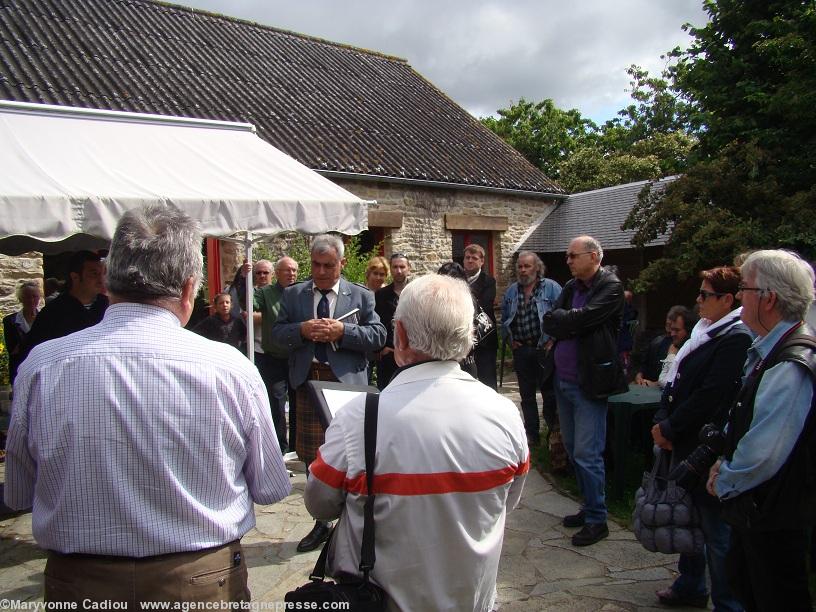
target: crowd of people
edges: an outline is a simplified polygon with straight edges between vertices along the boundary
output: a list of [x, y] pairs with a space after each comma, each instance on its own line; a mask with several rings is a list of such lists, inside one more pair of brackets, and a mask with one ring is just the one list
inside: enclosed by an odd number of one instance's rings
[[[665, 332], [649, 343], [638, 372], [627, 375], [632, 344], [620, 334], [634, 331], [637, 312], [613, 268], [603, 265], [604, 249], [592, 236], [577, 236], [565, 251], [571, 279], [562, 286], [550, 278], [536, 253], [519, 252], [513, 281], [498, 300], [502, 320], [496, 321], [497, 281], [486, 272], [484, 248], [468, 244], [461, 264], [448, 261], [436, 273], [413, 277], [410, 258], [400, 252], [368, 261], [365, 286], [344, 279], [345, 249], [340, 237], [322, 234], [311, 241], [309, 279], [298, 283], [298, 263], [290, 257], [241, 265], [229, 291], [215, 295], [215, 314], [186, 331], [202, 274], [200, 235], [192, 219], [167, 207], [128, 211], [119, 222], [107, 259], [86, 251], [71, 257], [68, 284], [42, 310], [38, 283], [23, 284], [17, 294], [23, 309], [3, 319], [15, 380], [5, 493], [10, 508], [33, 508], [33, 535], [48, 552], [45, 585], [47, 601], [226, 601], [248, 601], [247, 571], [240, 539], [254, 524], [253, 503], [275, 503], [292, 489], [281, 455], [293, 450], [307, 467], [305, 505], [316, 521], [296, 549], [312, 551], [328, 540], [328, 572], [339, 580], [360, 576], [360, 543], [367, 497], [375, 492], [376, 560], [371, 579], [389, 594], [389, 609], [493, 610], [506, 513], [518, 503], [530, 463], [530, 447], [541, 444], [541, 432], [558, 433], [579, 486], [581, 505], [562, 520], [574, 546], [591, 546], [608, 536], [604, 458], [608, 398], [637, 384], [662, 388], [662, 400], [651, 430], [654, 445], [674, 466], [693, 463], [702, 426], [722, 431], [718, 462], [700, 467], [690, 489], [705, 538], [704, 552], [680, 555], [677, 579], [656, 594], [661, 604], [706, 607], [710, 596], [716, 610], [809, 610], [806, 532], [816, 517], [816, 426], [813, 415], [816, 341], [803, 321], [813, 300], [814, 272], [806, 262], [786, 251], [756, 251], [741, 264], [703, 270], [695, 310], [680, 305], [668, 310]], [[366, 488], [362, 396], [341, 410], [325, 429], [305, 388], [314, 379], [364, 387], [375, 380], [380, 391], [374, 492]], [[521, 397], [521, 410], [497, 393], [496, 361], [499, 339], [511, 349]], [[234, 349], [246, 339], [246, 325], [254, 325], [254, 365]], [[252, 321], [245, 314], [246, 282], [253, 282]], [[538, 416], [538, 395], [542, 396], [544, 429]]]

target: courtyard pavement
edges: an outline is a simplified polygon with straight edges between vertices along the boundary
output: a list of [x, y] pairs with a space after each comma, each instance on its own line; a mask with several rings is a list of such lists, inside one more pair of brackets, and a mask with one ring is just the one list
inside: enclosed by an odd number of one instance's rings
[[[657, 604], [654, 591], [670, 584], [677, 557], [651, 553], [642, 548], [630, 531], [610, 521], [610, 537], [592, 546], [577, 549], [569, 543], [573, 530], [561, 526], [561, 518], [576, 511], [578, 503], [556, 490], [544, 476], [532, 470], [528, 478], [520, 506], [508, 515], [498, 581], [499, 604], [502, 611], [641, 611], [666, 609]], [[302, 463], [291, 462], [287, 465], [294, 473], [292, 494], [280, 503], [268, 506], [256, 506], [257, 527], [242, 538], [249, 569], [249, 584], [254, 602], [281, 602], [286, 592], [306, 582], [319, 553], [296, 553], [296, 544], [314, 524], [303, 507], [302, 496], [305, 480]], [[20, 601], [42, 601], [44, 552], [36, 546], [31, 534], [31, 515], [27, 513], [0, 519], [0, 610]], [[512, 379], [506, 381], [503, 391], [518, 404], [517, 384]], [[4, 480], [4, 466], [0, 463], [0, 480]]]

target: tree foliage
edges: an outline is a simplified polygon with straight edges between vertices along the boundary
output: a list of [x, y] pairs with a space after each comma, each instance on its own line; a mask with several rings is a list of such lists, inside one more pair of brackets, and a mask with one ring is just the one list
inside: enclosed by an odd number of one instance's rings
[[581, 116], [580, 112], [575, 109], [565, 111], [557, 108], [550, 98], [537, 103], [530, 102], [523, 98], [506, 109], [497, 110], [499, 118], [488, 117], [481, 119], [482, 123], [501, 137], [518, 151], [523, 154], [528, 161], [540, 169], [549, 177], [557, 180], [559, 176], [559, 164], [568, 158], [576, 150], [585, 145], [595, 142], [598, 129], [595, 123]]
[[482, 122], [519, 151], [532, 163], [570, 192], [590, 190], [633, 181], [652, 179], [683, 172], [690, 147], [696, 142], [688, 133], [687, 105], [672, 92], [666, 78], [651, 77], [647, 72], [634, 64], [626, 71], [630, 76], [631, 95], [634, 103], [619, 111], [618, 116], [600, 127], [574, 109], [567, 111], [556, 108], [551, 98], [535, 104], [524, 99], [498, 112], [499, 118], [483, 118]]
[[695, 40], [688, 50], [671, 52], [678, 61], [671, 71], [675, 87], [682, 95], [689, 110], [689, 120], [700, 136], [685, 175], [667, 187], [663, 195], [645, 194], [624, 225], [636, 230], [635, 244], [644, 245], [668, 228], [672, 232], [664, 257], [651, 263], [640, 276], [640, 287], [652, 287], [666, 279], [687, 278], [700, 269], [729, 262], [736, 253], [753, 248], [791, 248], [810, 258], [816, 253], [816, 234], [812, 222], [816, 208], [816, 62], [816, 11], [813, 0], [793, 1], [708, 0], [705, 7], [711, 18], [706, 27], [689, 29]]
[[[254, 249], [253, 256], [254, 260], [267, 259], [274, 262], [285, 254], [295, 260], [298, 264], [298, 282], [310, 277], [311, 266], [310, 239], [307, 235], [293, 233], [290, 235], [282, 237], [282, 244], [259, 243]], [[370, 252], [361, 252], [359, 237], [355, 236], [344, 241], [346, 264], [342, 273], [343, 277], [350, 282], [365, 284], [365, 272], [369, 258], [378, 253], [381, 245], [375, 245]]]

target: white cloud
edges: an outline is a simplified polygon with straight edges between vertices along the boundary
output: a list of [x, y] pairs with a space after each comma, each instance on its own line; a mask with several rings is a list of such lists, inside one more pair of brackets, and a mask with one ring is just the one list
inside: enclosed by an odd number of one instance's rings
[[658, 75], [666, 63], [660, 56], [676, 46], [686, 47], [691, 39], [680, 27], [688, 21], [700, 26], [707, 20], [700, 0], [480, 0], [405, 0], [401, 2], [378, 2], [370, 0], [299, 0], [174, 0], [179, 3], [405, 58], [412, 67], [475, 116], [488, 115], [523, 97], [535, 101], [552, 97], [560, 108], [577, 108], [586, 116], [599, 120], [608, 119], [629, 102], [627, 66], [637, 64]]

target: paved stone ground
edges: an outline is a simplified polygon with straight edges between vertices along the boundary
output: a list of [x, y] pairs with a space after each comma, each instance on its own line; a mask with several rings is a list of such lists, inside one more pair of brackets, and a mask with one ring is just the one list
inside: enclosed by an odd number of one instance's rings
[[[509, 513], [498, 579], [499, 600], [501, 612], [550, 610], [589, 611], [643, 611], [660, 609], [653, 592], [667, 585], [672, 578], [677, 557], [650, 553], [644, 550], [627, 530], [610, 522], [610, 537], [592, 546], [576, 549], [568, 538], [575, 531], [561, 527], [561, 517], [576, 511], [577, 503], [561, 494], [540, 474], [531, 471], [519, 508]], [[297, 542], [314, 524], [303, 507], [301, 498], [305, 480], [302, 463], [292, 463], [288, 466], [295, 471], [292, 494], [280, 504], [256, 507], [257, 527], [243, 538], [249, 569], [249, 582], [254, 601], [274, 602], [282, 600], [285, 592], [305, 582], [319, 552], [300, 554], [296, 552]], [[31, 515], [27, 513], [0, 520], [0, 600], [41, 601], [44, 556], [31, 537]], [[517, 386], [511, 380], [506, 382], [504, 392], [518, 402]]]

